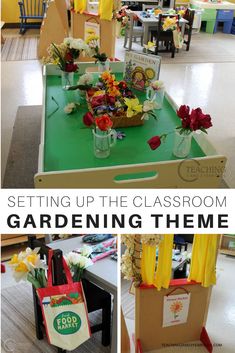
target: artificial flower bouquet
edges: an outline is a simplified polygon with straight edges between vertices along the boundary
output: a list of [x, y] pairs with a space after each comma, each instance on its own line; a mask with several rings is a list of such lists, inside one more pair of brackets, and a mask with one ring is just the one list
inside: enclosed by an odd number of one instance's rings
[[48, 52], [48, 57], [42, 59], [45, 64], [51, 63], [58, 66], [62, 71], [67, 72], [78, 72], [78, 66], [75, 62], [79, 57], [81, 53], [86, 54], [89, 50], [89, 48], [85, 41], [81, 39], [75, 39], [70, 37], [64, 39], [64, 41], [60, 44], [51, 43], [47, 50]]
[[[155, 117], [153, 110], [156, 108], [155, 103], [148, 100], [141, 104], [136, 96], [131, 89], [130, 89], [125, 81], [117, 81], [115, 75], [108, 72], [103, 72], [100, 76], [98, 83], [87, 90], [87, 102], [90, 114], [95, 122], [97, 117], [104, 116], [109, 116], [112, 122], [112, 127], [115, 128], [119, 127], [138, 126], [144, 124], [144, 120], [149, 118], [149, 115]], [[84, 118], [85, 125], [89, 126]]]
[[[39, 253], [40, 249], [39, 247], [32, 250], [29, 246], [25, 251], [22, 251], [18, 254], [14, 254], [8, 264], [11, 267], [14, 279], [18, 282], [22, 281], [22, 280], [30, 282], [34, 287], [35, 289], [42, 288], [46, 288], [48, 283], [47, 276], [47, 272], [48, 268], [45, 261], [41, 259]], [[85, 245], [80, 249], [80, 253], [71, 252], [64, 256], [65, 260], [69, 266], [74, 282], [79, 282], [81, 279], [83, 271], [85, 268], [93, 264], [92, 260], [89, 258], [92, 252], [92, 248]]]

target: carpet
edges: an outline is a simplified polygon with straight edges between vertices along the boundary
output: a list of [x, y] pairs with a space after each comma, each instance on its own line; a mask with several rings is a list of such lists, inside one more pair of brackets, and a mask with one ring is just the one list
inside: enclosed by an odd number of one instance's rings
[[40, 140], [40, 134], [41, 116], [42, 106], [20, 106], [18, 109], [14, 126], [10, 148], [5, 173], [3, 184], [3, 188], [34, 188], [34, 176], [37, 171], [38, 155], [38, 151]]
[[33, 60], [37, 59], [37, 49], [38, 45], [39, 37], [6, 37], [5, 40], [1, 53], [1, 61], [16, 61]]
[[[1, 337], [2, 353], [7, 353], [11, 352], [18, 353], [53, 353], [58, 352], [56, 348], [49, 345], [46, 338], [42, 340], [37, 340], [35, 334], [34, 313], [33, 309], [32, 290], [31, 286], [28, 284], [20, 284], [2, 290], [2, 308], [1, 312], [2, 316], [2, 328]], [[111, 348], [102, 346], [101, 341], [101, 331], [91, 335], [91, 338], [78, 348], [72, 351], [74, 353], [109, 353]], [[89, 319], [92, 325], [97, 322], [101, 321], [100, 314], [102, 312], [98, 311], [95, 313], [89, 314]]]

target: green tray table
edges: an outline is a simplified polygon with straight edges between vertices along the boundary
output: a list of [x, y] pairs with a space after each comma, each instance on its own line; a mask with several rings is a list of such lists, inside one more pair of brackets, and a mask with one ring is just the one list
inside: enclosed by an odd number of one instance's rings
[[[98, 159], [94, 157], [92, 131], [84, 126], [82, 118], [87, 109], [85, 99], [80, 100], [81, 104], [78, 114], [66, 115], [63, 110], [64, 106], [73, 99], [74, 92], [62, 91], [59, 72], [53, 65], [46, 65], [44, 69], [44, 95], [41, 140], [39, 152], [39, 165], [38, 172], [35, 176], [35, 187], [40, 188], [89, 188], [93, 187], [102, 188], [125, 187], [130, 188], [140, 187], [144, 188], [159, 187], [215, 187], [219, 184], [225, 162], [225, 157], [219, 155], [202, 134], [197, 135], [197, 139], [193, 138], [190, 154], [186, 160], [178, 159], [172, 154], [173, 146], [173, 134], [169, 135], [164, 143], [156, 150], [152, 151], [147, 143], [148, 139], [155, 135], [159, 135], [163, 133], [173, 131], [180, 121], [175, 112], [177, 106], [167, 94], [164, 102], [163, 109], [156, 111], [158, 120], [148, 119], [143, 126], [116, 129], [124, 132], [127, 136], [122, 140], [118, 140], [116, 145], [112, 148], [110, 157], [103, 159]], [[123, 62], [111, 63], [112, 70], [116, 75], [117, 79], [122, 80]], [[79, 74], [84, 73], [88, 67], [94, 66], [94, 63], [79, 63]], [[217, 171], [209, 175], [201, 171], [209, 165]], [[145, 101], [145, 93], [136, 91], [141, 102]], [[52, 97], [59, 103], [59, 109], [54, 113], [56, 105]]]

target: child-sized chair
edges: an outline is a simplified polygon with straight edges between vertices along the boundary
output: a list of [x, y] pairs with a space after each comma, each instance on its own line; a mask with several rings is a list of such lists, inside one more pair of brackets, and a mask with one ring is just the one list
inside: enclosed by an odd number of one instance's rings
[[219, 22], [223, 22], [223, 33], [225, 33], [230, 34], [231, 32], [233, 21], [233, 15], [234, 11], [232, 10], [217, 10], [217, 15], [214, 28], [214, 33], [218, 32], [217, 31], [218, 24]]
[[202, 22], [205, 21], [206, 23], [206, 33], [210, 33], [213, 34], [214, 32], [214, 30], [216, 18], [217, 13], [215, 9], [204, 9], [203, 13], [202, 14]]

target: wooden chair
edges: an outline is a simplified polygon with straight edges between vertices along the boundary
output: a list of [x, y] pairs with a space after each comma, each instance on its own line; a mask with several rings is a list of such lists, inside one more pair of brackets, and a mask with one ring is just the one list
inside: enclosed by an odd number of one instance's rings
[[[99, 287], [92, 283], [87, 280], [83, 279], [82, 281], [87, 304], [88, 313], [90, 313], [102, 309], [102, 323], [91, 326], [91, 334], [102, 330], [102, 344], [107, 347], [110, 343], [111, 337], [110, 329], [111, 323], [111, 295]], [[62, 263], [63, 253], [60, 249], [54, 251], [54, 255], [52, 260], [53, 282], [54, 285], [58, 285], [66, 283], [63, 271], [60, 271], [63, 267]], [[38, 297], [36, 291], [33, 286], [33, 297], [35, 318], [36, 334], [37, 339], [41, 340], [44, 336], [44, 331], [43, 318], [41, 308]], [[40, 257], [48, 260], [48, 256], [50, 248], [37, 239], [35, 235], [28, 235], [28, 246], [32, 249], [40, 246]], [[58, 347], [58, 353], [66, 353], [66, 351]]]
[[[20, 21], [21, 19], [20, 28], [20, 34], [24, 34], [28, 28], [40, 28], [42, 20], [43, 20], [46, 10], [47, 0], [22, 0], [18, 2], [20, 9]], [[36, 22], [27, 22], [27, 20], [38, 20], [40, 23]]]
[[140, 38], [141, 42], [141, 46], [143, 46], [143, 42], [144, 30], [142, 26], [137, 26], [135, 25], [134, 14], [132, 11], [126, 11], [126, 15], [130, 18], [129, 19], [125, 33], [124, 42], [124, 47], [125, 49], [128, 41], [129, 40], [128, 48], [129, 52], [132, 48], [132, 44], [134, 40], [135, 42], [137, 38]]
[[193, 28], [193, 24], [194, 20], [195, 10], [188, 8], [187, 9], [184, 15], [184, 19], [188, 21], [189, 22], [185, 24], [185, 30], [184, 35], [187, 35], [187, 40], [184, 40], [184, 44], [186, 44], [186, 51], [189, 51], [191, 40], [192, 32]]
[[[152, 42], [154, 37], [156, 41], [155, 52], [156, 56], [159, 52], [171, 52], [171, 57], [174, 58], [175, 52], [175, 47], [173, 37], [173, 31], [171, 30], [164, 31], [162, 26], [164, 21], [167, 17], [177, 17], [178, 22], [179, 20], [179, 16], [177, 15], [159, 14], [159, 21], [157, 27], [157, 29], [153, 30], [151, 30], [151, 40]], [[159, 49], [159, 44], [161, 43], [163, 44], [165, 48], [161, 49]]]

